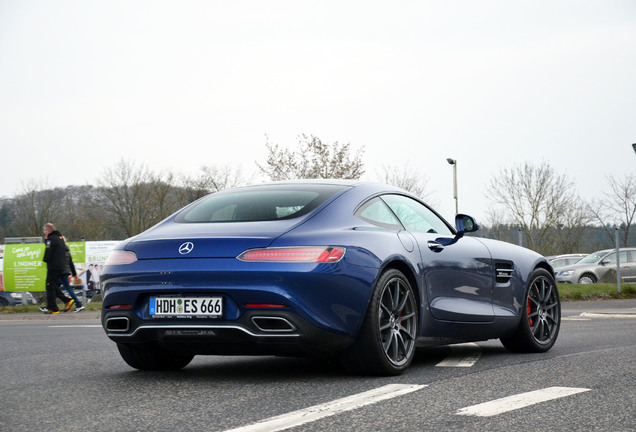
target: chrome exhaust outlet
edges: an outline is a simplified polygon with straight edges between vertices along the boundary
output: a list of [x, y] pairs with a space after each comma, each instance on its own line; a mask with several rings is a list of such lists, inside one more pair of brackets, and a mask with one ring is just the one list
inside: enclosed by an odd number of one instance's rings
[[129, 318], [125, 317], [114, 317], [106, 319], [106, 324], [105, 326], [107, 331], [114, 332], [125, 332], [129, 331], [130, 327], [130, 323]]
[[286, 333], [295, 332], [297, 329], [293, 324], [286, 319], [282, 317], [262, 316], [255, 316], [251, 318], [252, 323], [261, 331], [270, 333], [274, 332], [281, 333]]

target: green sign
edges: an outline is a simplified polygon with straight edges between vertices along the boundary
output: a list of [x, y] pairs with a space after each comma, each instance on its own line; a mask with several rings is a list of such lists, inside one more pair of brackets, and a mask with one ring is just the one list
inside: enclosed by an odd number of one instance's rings
[[16, 244], [14, 245], [5, 245], [4, 250], [4, 272], [3, 270], [4, 287], [6, 291], [44, 291], [46, 286], [46, 265], [42, 260], [44, 256], [45, 244]]
[[66, 243], [69, 248], [73, 262], [77, 265], [85, 263], [85, 242], [70, 242]]

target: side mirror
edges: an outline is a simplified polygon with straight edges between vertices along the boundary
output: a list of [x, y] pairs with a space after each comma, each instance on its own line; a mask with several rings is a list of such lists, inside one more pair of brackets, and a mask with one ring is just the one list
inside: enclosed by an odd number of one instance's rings
[[474, 218], [468, 215], [463, 214], [459, 214], [455, 216], [455, 221], [457, 233], [453, 239], [445, 238], [439, 238], [435, 240], [440, 246], [448, 246], [453, 244], [463, 237], [465, 233], [469, 232], [473, 232], [478, 231], [479, 227]]
[[479, 227], [474, 218], [468, 215], [462, 214], [458, 214], [455, 218], [455, 223], [458, 234], [461, 233], [472, 232], [478, 231]]

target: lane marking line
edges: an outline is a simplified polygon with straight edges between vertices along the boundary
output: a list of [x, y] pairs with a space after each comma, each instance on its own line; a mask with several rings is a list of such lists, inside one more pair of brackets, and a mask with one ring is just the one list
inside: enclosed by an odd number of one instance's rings
[[225, 431], [226, 432], [269, 432], [280, 431], [312, 422], [331, 416], [379, 402], [411, 393], [427, 387], [427, 385], [390, 384], [372, 390], [318, 405], [266, 419], [253, 424]]
[[552, 387], [543, 389], [519, 394], [463, 408], [457, 411], [456, 415], [467, 415], [483, 417], [488, 417], [497, 415], [547, 401], [565, 397], [584, 392], [590, 391], [592, 389], [582, 388]]
[[450, 345], [451, 353], [442, 361], [435, 366], [437, 367], [471, 367], [480, 359], [482, 351], [480, 346], [475, 343], [465, 343], [461, 344]]
[[621, 318], [636, 319], [636, 314], [630, 313], [592, 313], [584, 312], [579, 316], [583, 317], [598, 318]]
[[54, 326], [47, 326], [50, 328], [102, 328], [102, 325], [56, 325]]

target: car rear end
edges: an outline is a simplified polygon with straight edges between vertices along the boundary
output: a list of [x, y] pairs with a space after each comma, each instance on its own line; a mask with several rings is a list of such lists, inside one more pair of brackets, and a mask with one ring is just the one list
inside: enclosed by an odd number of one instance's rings
[[150, 345], [193, 354], [246, 354], [317, 355], [338, 351], [350, 344], [361, 323], [375, 273], [374, 269], [351, 265], [358, 251], [348, 250], [344, 244], [321, 244], [319, 236], [304, 244], [276, 247], [277, 239], [305, 224], [345, 188], [334, 188], [319, 205], [298, 217], [256, 217], [252, 220], [187, 223], [178, 215], [143, 234], [120, 244], [110, 255], [101, 277], [104, 296], [102, 311], [102, 324], [109, 338], [118, 343], [139, 346]]

